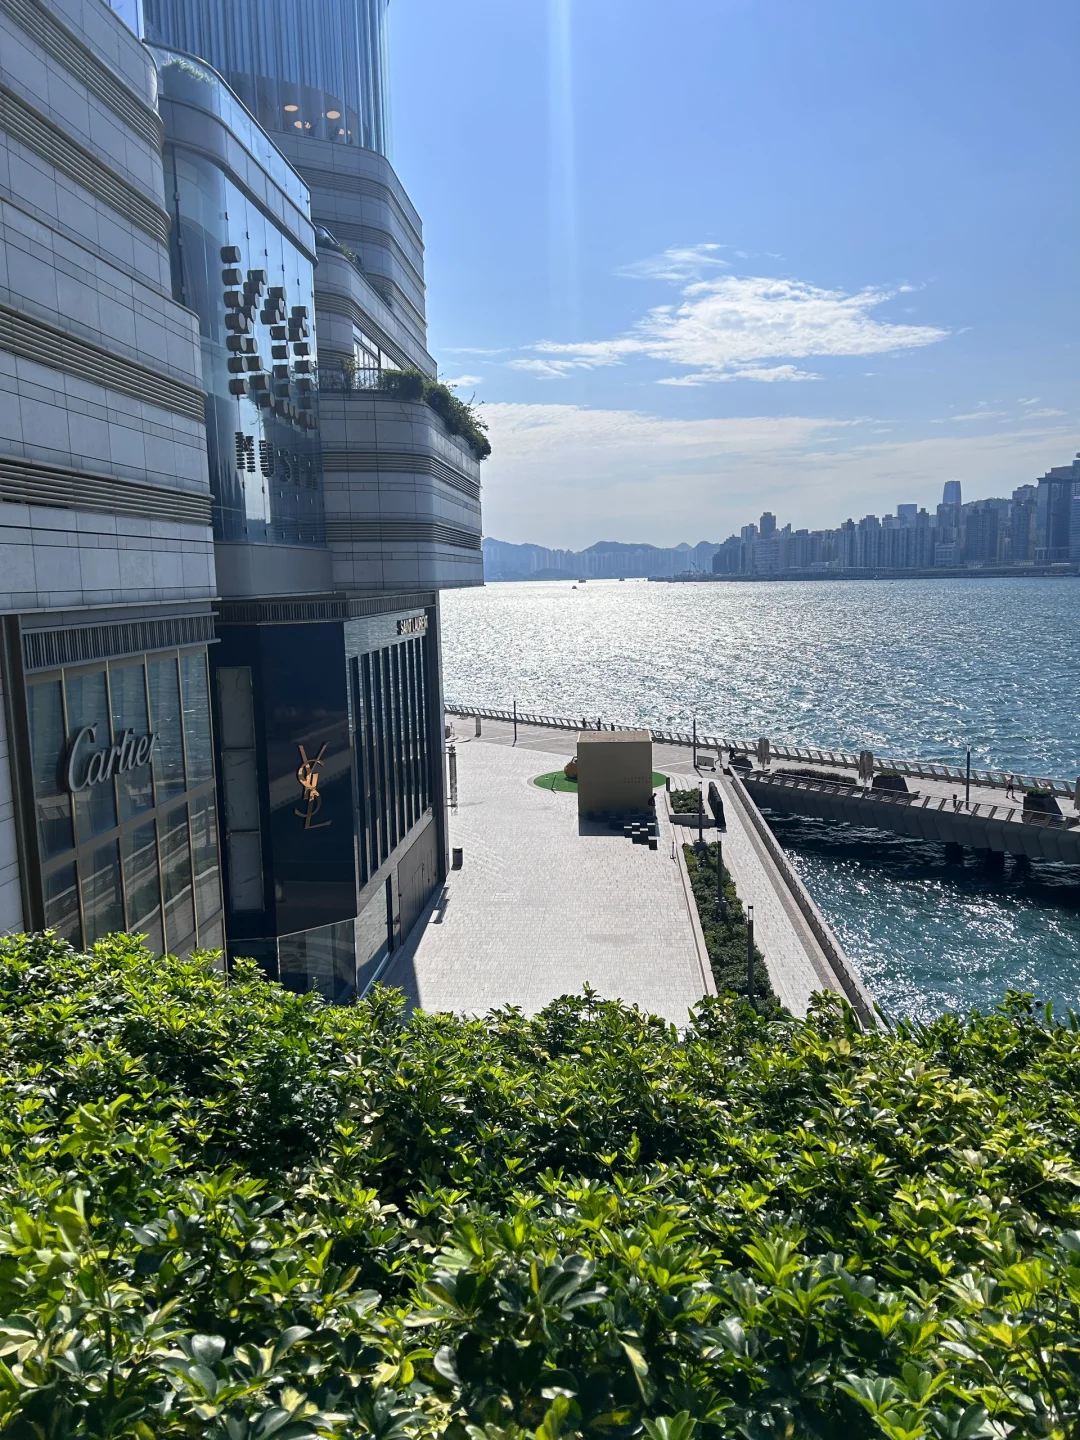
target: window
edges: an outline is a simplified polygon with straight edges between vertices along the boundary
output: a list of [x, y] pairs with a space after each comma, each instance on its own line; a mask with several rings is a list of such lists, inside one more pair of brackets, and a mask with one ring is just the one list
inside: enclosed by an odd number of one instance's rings
[[222, 935], [219, 864], [205, 648], [72, 667], [28, 680], [26, 690], [34, 803], [42, 873], [43, 923], [74, 945], [91, 944], [113, 930], [145, 935], [152, 951], [221, 947]]
[[193, 936], [195, 920], [187, 805], [181, 804], [168, 811], [165, 818], [158, 821], [162, 884], [165, 904], [165, 923], [167, 948], [174, 953], [180, 953]]
[[365, 883], [431, 806], [433, 791], [427, 733], [426, 651], [423, 637], [415, 637], [352, 659], [352, 699], [357, 757], [356, 771], [361, 815], [360, 834], [361, 884]]

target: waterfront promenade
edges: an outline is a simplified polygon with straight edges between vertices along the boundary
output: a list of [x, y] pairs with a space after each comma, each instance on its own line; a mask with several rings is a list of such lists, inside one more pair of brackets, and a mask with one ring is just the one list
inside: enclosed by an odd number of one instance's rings
[[[457, 766], [457, 804], [450, 809], [450, 844], [464, 851], [463, 869], [454, 872], [382, 979], [404, 989], [411, 1003], [427, 1009], [479, 1014], [499, 1005], [516, 1004], [531, 1013], [559, 994], [579, 992], [587, 982], [606, 997], [617, 997], [682, 1025], [691, 1006], [714, 987], [678, 847], [694, 839], [697, 831], [669, 822], [662, 794], [658, 796], [659, 844], [655, 852], [606, 831], [580, 835], [574, 794], [548, 792], [531, 784], [535, 776], [561, 767], [574, 752], [577, 733], [520, 724], [516, 747], [512, 724], [486, 719], [477, 739], [473, 720], [449, 715]], [[755, 906], [756, 938], [778, 997], [794, 1014], [804, 1014], [813, 991], [845, 989], [725, 777], [717, 776], [725, 795], [728, 830], [723, 838], [725, 862], [743, 902]], [[654, 744], [654, 767], [672, 777], [673, 788], [698, 786], [691, 753], [681, 746]]]
[[703, 968], [677, 865], [671, 859], [672, 829], [663, 815], [656, 852], [613, 833], [579, 834], [576, 796], [546, 791], [532, 784], [534, 776], [563, 766], [575, 747], [563, 737], [531, 735], [514, 748], [506, 735], [488, 734], [482, 739], [464, 735], [457, 740], [457, 805], [450, 808], [450, 843], [464, 851], [463, 868], [452, 871], [436, 902], [381, 978], [404, 989], [411, 1003], [425, 1009], [481, 1014], [496, 1006], [515, 1005], [532, 1014], [552, 999], [590, 985], [606, 998], [618, 998], [682, 1026], [689, 1011], [711, 988], [711, 975]]

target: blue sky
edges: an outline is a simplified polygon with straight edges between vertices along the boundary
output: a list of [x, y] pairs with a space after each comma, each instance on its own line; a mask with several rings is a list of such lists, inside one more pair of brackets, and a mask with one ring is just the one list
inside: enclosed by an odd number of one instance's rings
[[934, 506], [944, 478], [961, 478], [968, 498], [1008, 493], [1080, 448], [1077, 276], [1080, 8], [1074, 1], [958, 0], [710, 0], [391, 0], [394, 163], [425, 220], [430, 346], [444, 375], [483, 402], [496, 452], [485, 467], [485, 532], [504, 539], [579, 546], [597, 539], [718, 540], [768, 507], [797, 525], [827, 525], [911, 500]]

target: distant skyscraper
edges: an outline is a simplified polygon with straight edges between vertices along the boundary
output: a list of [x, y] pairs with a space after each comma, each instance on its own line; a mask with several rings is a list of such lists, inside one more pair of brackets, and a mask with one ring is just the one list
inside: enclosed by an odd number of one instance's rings
[[764, 512], [760, 518], [760, 534], [762, 539], [768, 539], [776, 532], [776, 516], [770, 512]]
[[958, 507], [962, 504], [961, 483], [958, 479], [945, 482], [943, 492], [943, 504], [948, 505], [954, 505]]
[[897, 518], [902, 528], [915, 528], [917, 521], [918, 508], [917, 504], [897, 504]]

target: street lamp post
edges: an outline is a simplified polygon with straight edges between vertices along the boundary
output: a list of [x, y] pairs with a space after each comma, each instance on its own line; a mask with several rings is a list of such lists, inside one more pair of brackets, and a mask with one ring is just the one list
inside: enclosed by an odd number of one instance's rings
[[970, 809], [970, 804], [971, 765], [971, 751], [969, 746], [967, 750], [966, 769], [965, 798], [965, 809]]
[[514, 734], [513, 743], [516, 747], [517, 739], [517, 714], [516, 697], [513, 702], [513, 722]]
[[753, 1006], [754, 1000], [754, 909], [753, 905], [747, 905], [747, 994], [749, 1003]]

